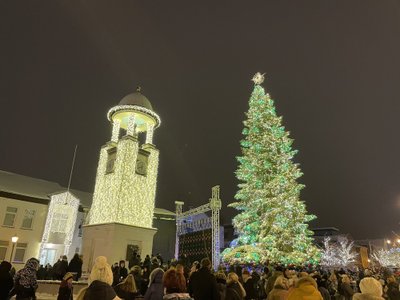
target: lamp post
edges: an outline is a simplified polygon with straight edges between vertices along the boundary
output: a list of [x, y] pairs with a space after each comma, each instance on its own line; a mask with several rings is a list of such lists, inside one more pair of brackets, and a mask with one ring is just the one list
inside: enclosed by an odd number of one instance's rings
[[17, 235], [16, 235], [11, 238], [12, 244], [13, 244], [11, 253], [10, 258], [10, 264], [12, 261], [13, 254], [15, 247], [15, 246], [18, 240], [19, 239]]

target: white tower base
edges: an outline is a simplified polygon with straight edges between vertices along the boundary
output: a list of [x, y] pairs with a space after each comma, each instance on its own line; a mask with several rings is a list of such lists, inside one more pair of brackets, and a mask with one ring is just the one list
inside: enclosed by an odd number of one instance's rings
[[83, 272], [90, 272], [96, 257], [101, 256], [105, 256], [110, 265], [121, 260], [127, 260], [127, 253], [128, 247], [137, 247], [142, 259], [148, 254], [152, 255], [153, 238], [158, 229], [147, 228], [128, 225], [117, 223], [108, 223], [106, 224], [101, 224], [87, 225], [83, 226], [83, 243], [82, 247], [83, 261]]

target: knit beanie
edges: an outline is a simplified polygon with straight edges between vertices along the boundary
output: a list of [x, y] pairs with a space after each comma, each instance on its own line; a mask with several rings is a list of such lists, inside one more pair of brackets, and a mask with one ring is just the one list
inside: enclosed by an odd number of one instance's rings
[[96, 280], [104, 282], [110, 285], [112, 284], [113, 280], [113, 274], [110, 266], [107, 262], [107, 258], [103, 256], [100, 256], [95, 259], [95, 262], [92, 268], [91, 272], [89, 276], [89, 284]]
[[73, 278], [73, 274], [70, 272], [68, 272], [64, 275], [63, 280], [66, 281], [71, 278]]

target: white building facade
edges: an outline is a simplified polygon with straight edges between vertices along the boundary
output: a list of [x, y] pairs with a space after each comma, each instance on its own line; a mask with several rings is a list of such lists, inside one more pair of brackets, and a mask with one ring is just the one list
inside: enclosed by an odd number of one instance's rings
[[[22, 268], [27, 260], [32, 257], [38, 258], [43, 265], [48, 263], [53, 265], [61, 255], [67, 255], [69, 261], [75, 253], [82, 254], [82, 228], [91, 205], [92, 197], [91, 193], [74, 190], [69, 191], [57, 183], [34, 178], [0, 170], [0, 260], [12, 261], [13, 265], [18, 269]], [[170, 222], [170, 231], [175, 225], [175, 214], [169, 210], [155, 208], [155, 221], [163, 220], [168, 224], [162, 225], [166, 227]], [[12, 243], [12, 237], [18, 237], [17, 243]], [[163, 248], [157, 245], [157, 250]], [[170, 250], [165, 255], [169, 255]]]

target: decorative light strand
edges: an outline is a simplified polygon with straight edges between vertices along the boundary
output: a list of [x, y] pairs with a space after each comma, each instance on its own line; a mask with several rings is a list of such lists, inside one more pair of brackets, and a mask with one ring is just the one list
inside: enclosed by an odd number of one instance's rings
[[152, 144], [153, 142], [154, 126], [153, 124], [147, 124], [146, 139], [146, 144]]
[[77, 215], [80, 202], [74, 195], [69, 192], [63, 192], [63, 193], [52, 195], [51, 198], [44, 231], [40, 248], [40, 257], [42, 256], [42, 252], [47, 243], [51, 243], [50, 236], [52, 232], [58, 232], [59, 228], [55, 226], [56, 215], [61, 213], [67, 215], [67, 220], [64, 228], [63, 229], [63, 233], [65, 233], [65, 237], [63, 242], [64, 246], [64, 254], [67, 254], [72, 241], [76, 223], [77, 223]]
[[108, 111], [107, 116], [108, 120], [112, 122], [112, 115], [117, 112], [120, 111], [138, 111], [149, 115], [154, 118], [156, 122], [155, 127], [156, 128], [158, 128], [161, 124], [161, 120], [157, 113], [141, 106], [131, 105], [118, 105], [113, 107]]
[[120, 120], [118, 119], [117, 119], [113, 120], [112, 136], [111, 139], [112, 142], [118, 142], [119, 138], [120, 128]]
[[157, 149], [149, 145], [144, 145], [143, 149], [149, 152], [147, 171], [146, 177], [135, 173], [138, 156], [139, 147], [137, 139], [125, 136], [117, 142], [117, 156], [113, 172], [106, 175], [107, 151], [111, 146], [104, 146], [101, 151], [98, 168], [92, 206], [89, 215], [89, 224], [95, 224], [116, 222], [136, 226], [151, 228], [152, 226], [154, 210], [156, 186], [158, 170], [158, 160], [159, 153]]
[[136, 135], [135, 134], [135, 116], [136, 115], [133, 114], [129, 115], [128, 122], [127, 131], [127, 135], [132, 136]]

